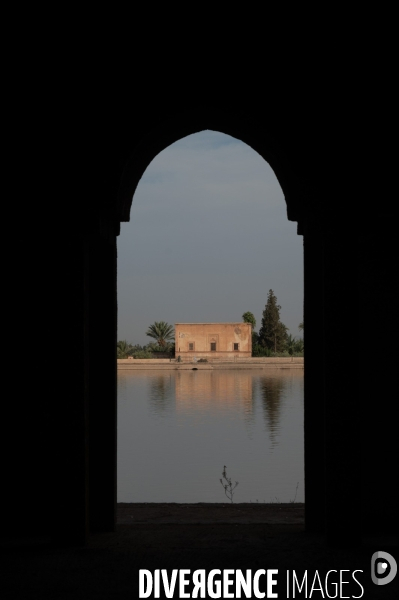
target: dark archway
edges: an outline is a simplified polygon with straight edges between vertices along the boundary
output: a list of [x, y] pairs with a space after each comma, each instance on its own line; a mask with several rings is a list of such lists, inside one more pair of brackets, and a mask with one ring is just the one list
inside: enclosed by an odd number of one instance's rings
[[[91, 217], [85, 241], [87, 299], [85, 325], [87, 342], [85, 349], [89, 422], [88, 467], [79, 483], [71, 486], [71, 495], [78, 495], [77, 499], [65, 499], [76, 506], [85, 501], [87, 509], [80, 508], [80, 522], [72, 516], [65, 524], [67, 535], [90, 525], [91, 531], [112, 530], [115, 524], [116, 488], [116, 353], [116, 317], [116, 237], [120, 222], [128, 220], [134, 191], [145, 169], [155, 156], [174, 141], [186, 135], [205, 129], [220, 131], [243, 141], [265, 158], [274, 171], [284, 192], [289, 220], [297, 221], [300, 232], [305, 234], [305, 295], [304, 300], [305, 340], [305, 483], [306, 527], [308, 531], [326, 531], [331, 538], [359, 539], [361, 517], [359, 513], [360, 476], [356, 468], [360, 435], [353, 426], [357, 419], [356, 377], [349, 378], [344, 395], [335, 376], [338, 368], [348, 368], [343, 364], [339, 344], [335, 339], [325, 344], [325, 335], [330, 323], [336, 328], [347, 328], [349, 317], [344, 308], [335, 306], [334, 292], [337, 285], [344, 285], [351, 298], [355, 293], [351, 263], [345, 262], [345, 257], [351, 253], [352, 231], [348, 223], [337, 240], [329, 214], [331, 189], [326, 192], [326, 202], [320, 203], [315, 193], [326, 169], [322, 159], [307, 139], [304, 131], [285, 114], [270, 116], [263, 112], [210, 106], [201, 106], [191, 110], [177, 111], [156, 120], [153, 114], [139, 123], [140, 132], [128, 141], [129, 128], [126, 124], [117, 159], [111, 156], [115, 144], [108, 140], [110, 148], [101, 159], [110, 156], [111, 166], [104, 171], [108, 184], [102, 191], [103, 202], [91, 206], [98, 218]], [[106, 200], [106, 196], [114, 186], [118, 177], [120, 183], [116, 205]], [[337, 428], [340, 433], [338, 447], [336, 437]], [[348, 417], [344, 422], [340, 417], [343, 413]], [[77, 452], [77, 464], [83, 464]], [[88, 495], [83, 492], [89, 485]]]
[[[118, 194], [118, 213], [120, 221], [128, 221], [136, 187], [147, 167], [157, 154], [182, 137], [207, 129], [219, 131], [243, 141], [264, 158], [274, 171], [283, 191], [287, 207], [287, 216], [289, 220], [298, 222], [299, 232], [302, 233], [306, 212], [305, 197], [309, 205], [312, 199], [313, 191], [312, 186], [305, 183], [308, 170], [303, 173], [303, 155], [296, 165], [294, 157], [302, 140], [297, 140], [287, 148], [285, 144], [285, 136], [276, 135], [276, 131], [262, 116], [244, 112], [231, 111], [212, 106], [202, 106], [195, 110], [182, 112], [158, 122], [156, 127], [146, 132], [139, 143], [132, 150], [121, 176], [121, 183]], [[320, 388], [323, 369], [320, 356], [320, 346], [323, 346], [323, 331], [319, 325], [322, 318], [322, 308], [318, 297], [314, 304], [309, 294], [305, 300], [305, 310], [307, 325], [306, 342], [310, 349], [305, 358], [305, 485], [307, 530], [312, 531], [324, 530], [325, 503], [324, 498], [325, 465], [320, 452], [314, 453], [313, 448], [325, 448], [325, 432], [323, 424], [325, 419], [324, 403], [320, 401]], [[318, 262], [314, 265], [308, 260], [307, 278], [313, 286], [321, 285], [322, 271]], [[317, 250], [316, 255], [320, 261], [320, 254]], [[313, 236], [314, 230], [308, 224]], [[314, 344], [315, 351], [311, 352]]]
[[[83, 542], [90, 530], [111, 530], [115, 527], [116, 387], [116, 239], [120, 222], [128, 220], [132, 194], [147, 164], [162, 149], [180, 137], [204, 129], [217, 129], [244, 141], [265, 158], [273, 168], [285, 194], [288, 218], [297, 222], [304, 239], [305, 385], [305, 442], [306, 530], [326, 532], [332, 541], [356, 543], [365, 532], [397, 532], [397, 427], [396, 340], [390, 329], [396, 318], [397, 296], [395, 287], [396, 223], [391, 195], [366, 206], [355, 186], [348, 192], [347, 182], [360, 142], [352, 134], [353, 108], [346, 102], [347, 94], [343, 85], [338, 85], [338, 94], [303, 91], [288, 85], [271, 100], [249, 85], [245, 102], [230, 92], [208, 88], [201, 102], [196, 94], [150, 90], [121, 105], [102, 100], [101, 93], [85, 105], [81, 97], [65, 113], [66, 124], [55, 145], [53, 138], [46, 151], [48, 156], [65, 140], [71, 140], [63, 162], [53, 158], [51, 164], [60, 170], [50, 185], [50, 199], [47, 204], [25, 200], [13, 215], [16, 224], [25, 207], [23, 228], [31, 245], [25, 263], [39, 274], [34, 281], [41, 294], [35, 306], [41, 322], [30, 329], [38, 340], [43, 337], [42, 323], [47, 323], [46, 333], [61, 318], [63, 326], [63, 353], [67, 358], [67, 373], [56, 401], [52, 390], [46, 390], [35, 405], [27, 392], [18, 405], [18, 412], [25, 414], [20, 446], [9, 459], [9, 521], [28, 528], [32, 519], [22, 511], [26, 489], [35, 489], [33, 509], [38, 516], [36, 527], [64, 541]], [[25, 455], [31, 457], [29, 476], [22, 482], [19, 467]], [[48, 497], [57, 498], [57, 511], [47, 511]], [[56, 258], [56, 269], [49, 267], [49, 255]], [[36, 379], [42, 366], [36, 358]], [[20, 301], [20, 315], [25, 314], [26, 306]], [[25, 298], [25, 287], [20, 285], [20, 298]], [[373, 347], [370, 343], [369, 329], [374, 331]], [[62, 193], [65, 201], [56, 201]]]

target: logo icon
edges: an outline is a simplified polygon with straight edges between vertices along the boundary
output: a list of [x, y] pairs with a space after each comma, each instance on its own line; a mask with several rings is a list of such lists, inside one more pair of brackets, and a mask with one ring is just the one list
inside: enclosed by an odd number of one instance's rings
[[372, 555], [371, 562], [371, 577], [374, 584], [379, 585], [385, 585], [389, 583], [393, 580], [396, 575], [397, 571], [397, 564], [393, 556], [386, 552], [381, 551], [377, 551]]

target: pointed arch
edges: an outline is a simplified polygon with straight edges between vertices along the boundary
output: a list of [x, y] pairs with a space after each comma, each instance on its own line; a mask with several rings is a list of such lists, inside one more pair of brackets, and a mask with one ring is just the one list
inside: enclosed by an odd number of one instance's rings
[[290, 221], [298, 221], [300, 217], [298, 193], [293, 192], [296, 187], [294, 180], [294, 170], [290, 167], [288, 155], [274, 137], [265, 130], [265, 123], [247, 114], [238, 115], [234, 112], [224, 111], [210, 107], [203, 107], [199, 109], [173, 115], [159, 123], [155, 129], [151, 129], [132, 150], [122, 175], [117, 199], [118, 217], [121, 222], [128, 222], [135, 191], [140, 180], [148, 166], [156, 156], [166, 148], [180, 139], [192, 134], [207, 130], [212, 130], [220, 132], [240, 140], [249, 146], [261, 156], [272, 168], [283, 191], [287, 207], [287, 216]]

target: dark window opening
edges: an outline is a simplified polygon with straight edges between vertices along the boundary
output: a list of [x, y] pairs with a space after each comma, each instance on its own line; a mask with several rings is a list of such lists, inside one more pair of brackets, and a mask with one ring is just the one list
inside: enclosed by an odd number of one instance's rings
[[234, 351], [238, 351], [239, 349], [239, 343], [234, 343]]
[[211, 351], [216, 351], [216, 342], [212, 342], [210, 345], [211, 347]]
[[189, 348], [188, 347], [189, 351], [193, 351], [194, 349], [194, 343], [190, 343], [188, 344]]

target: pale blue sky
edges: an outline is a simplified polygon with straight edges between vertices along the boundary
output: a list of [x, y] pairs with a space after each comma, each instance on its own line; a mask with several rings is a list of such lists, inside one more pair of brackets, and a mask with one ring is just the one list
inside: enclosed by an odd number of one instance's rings
[[236, 139], [215, 131], [205, 131], [181, 139], [156, 156], [145, 172], [135, 192], [129, 223], [123, 223], [118, 241], [118, 338], [144, 345], [152, 340], [144, 334], [153, 321], [182, 322], [222, 322], [241, 321], [242, 314], [248, 310], [254, 313], [259, 328], [269, 289], [273, 289], [282, 308], [281, 318], [293, 336], [299, 337], [298, 324], [303, 320], [303, 250], [302, 237], [296, 234], [296, 224], [287, 220], [284, 196], [273, 170], [253, 149]]

